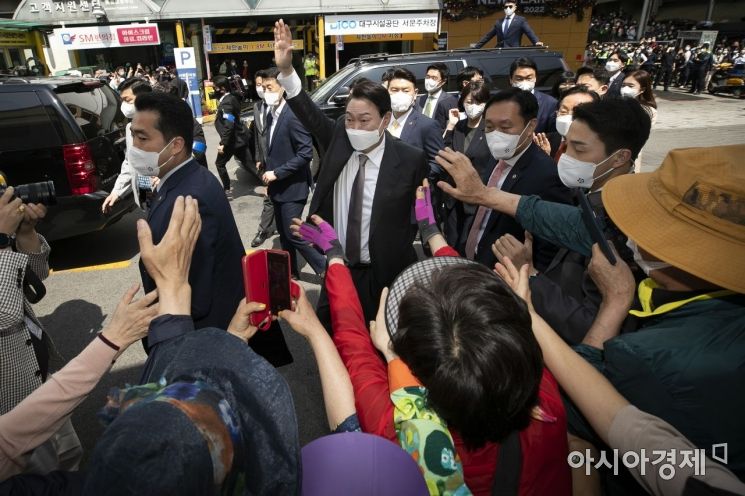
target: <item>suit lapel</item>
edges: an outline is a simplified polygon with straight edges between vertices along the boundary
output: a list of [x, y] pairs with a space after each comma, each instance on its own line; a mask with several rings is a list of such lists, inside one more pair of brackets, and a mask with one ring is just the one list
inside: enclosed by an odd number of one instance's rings
[[257, 102], [257, 104], [254, 108], [254, 118], [255, 124], [259, 133], [263, 135], [264, 131], [264, 122], [262, 122], [261, 117], [264, 111], [263, 102]]
[[170, 191], [176, 187], [181, 181], [191, 173], [194, 167], [199, 167], [199, 165], [192, 159], [167, 179], [163, 186], [153, 197], [153, 202], [148, 213], [148, 221], [154, 217], [156, 212], [165, 201], [168, 196]]
[[414, 131], [419, 114], [416, 109], [413, 109], [408, 117], [402, 130], [400, 135], [400, 139], [405, 142], [408, 142], [409, 135]]
[[479, 126], [470, 132], [475, 133], [472, 138], [468, 148], [465, 152], [467, 156], [471, 150], [479, 146], [481, 142], [485, 139], [484, 131], [484, 127], [485, 123], [484, 119], [482, 118]]
[[271, 129], [267, 129], [265, 134], [266, 134], [268, 145], [267, 149], [267, 153], [270, 153], [273, 146], [274, 139], [272, 138], [276, 137], [282, 126], [283, 126], [286, 119], [288, 110], [288, 109], [284, 107], [282, 111], [276, 119], [276, 122], [272, 124], [274, 124], [274, 134], [271, 133]]
[[395, 141], [386, 132], [384, 154], [381, 161], [376, 188], [371, 211], [370, 232], [370, 238], [375, 230], [382, 214], [382, 210], [381, 205], [385, 204], [389, 195], [398, 182], [398, 174], [397, 170], [400, 163], [400, 158], [395, 148]]
[[338, 123], [335, 132], [335, 137], [329, 145], [329, 148], [323, 158], [321, 169], [317, 178], [316, 186], [311, 200], [310, 213], [314, 213], [318, 212], [321, 206], [329, 194], [333, 194], [334, 187], [339, 176], [349, 160], [354, 151], [348, 139], [344, 125]]
[[[532, 150], [531, 147], [537, 145], [531, 144], [523, 155], [515, 164], [508, 173], [502, 185], [501, 190], [507, 192], [511, 192], [515, 185], [521, 178], [524, 172], [524, 168], [529, 164]], [[490, 215], [486, 230], [490, 230], [498, 220], [502, 214], [496, 212], [492, 212], [492, 215]]]

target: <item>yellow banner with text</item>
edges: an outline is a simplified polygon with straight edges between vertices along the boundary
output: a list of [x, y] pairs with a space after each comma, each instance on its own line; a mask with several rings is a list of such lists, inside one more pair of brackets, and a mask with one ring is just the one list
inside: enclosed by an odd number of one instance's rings
[[[259, 41], [257, 42], [238, 42], [216, 43], [212, 43], [212, 50], [208, 53], [213, 54], [235, 53], [248, 52], [259, 52], [274, 51], [274, 41]], [[293, 40], [293, 50], [304, 50], [304, 40]]]

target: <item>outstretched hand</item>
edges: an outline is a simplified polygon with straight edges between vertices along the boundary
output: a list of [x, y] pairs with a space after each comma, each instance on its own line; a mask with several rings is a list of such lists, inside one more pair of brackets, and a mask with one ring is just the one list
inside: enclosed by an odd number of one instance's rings
[[318, 215], [311, 215], [312, 224], [308, 222], [304, 222], [300, 219], [294, 218], [290, 227], [293, 235], [310, 243], [330, 260], [334, 258], [344, 259], [344, 252], [338, 239], [338, 236], [332, 226]]
[[484, 202], [488, 188], [484, 184], [469, 159], [465, 154], [454, 151], [449, 147], [444, 150], [440, 150], [435, 158], [436, 162], [453, 178], [456, 186], [452, 186], [444, 181], [439, 181], [437, 184], [443, 191], [453, 197], [466, 203], [479, 205]]
[[503, 259], [495, 265], [495, 272], [500, 277], [508, 284], [515, 294], [525, 301], [530, 311], [535, 312], [532, 305], [529, 281], [529, 267], [526, 263], [518, 269], [509, 257], [503, 257]]
[[109, 323], [102, 332], [103, 336], [116, 345], [120, 347], [120, 352], [133, 343], [146, 336], [151, 320], [158, 315], [158, 306], [153, 304], [158, 297], [157, 289], [138, 299], [134, 298], [141, 286], [136, 283], [131, 286], [120, 300]]
[[274, 33], [274, 46], [275, 62], [278, 68], [283, 74], [287, 75], [292, 72], [292, 53], [293, 49], [292, 34], [290, 29], [281, 18], [279, 21], [275, 22]]

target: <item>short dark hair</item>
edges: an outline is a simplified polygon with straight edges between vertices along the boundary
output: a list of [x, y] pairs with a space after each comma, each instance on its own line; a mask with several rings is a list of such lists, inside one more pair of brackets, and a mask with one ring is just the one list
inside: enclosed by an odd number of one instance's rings
[[478, 73], [483, 79], [484, 75], [484, 71], [479, 68], [474, 66], [467, 66], [460, 70], [457, 76], [457, 85], [459, 88], [462, 87], [464, 81], [470, 81]]
[[517, 69], [522, 68], [529, 68], [534, 70], [537, 77], [538, 71], [536, 62], [532, 59], [528, 57], [521, 57], [514, 60], [510, 66], [509, 77], [512, 78]]
[[613, 51], [609, 54], [609, 58], [614, 54], [618, 56], [621, 61], [624, 65], [628, 62], [629, 58], [625, 51], [621, 50], [622, 49], [618, 49]]
[[619, 149], [630, 149], [632, 155], [631, 159], [635, 160], [650, 135], [651, 120], [649, 115], [637, 100], [629, 98], [605, 98], [594, 102], [576, 106], [573, 112], [573, 120], [583, 122], [595, 133], [604, 144], [606, 155], [614, 152]]
[[489, 100], [485, 108], [485, 112], [494, 104], [506, 101], [511, 101], [516, 103], [520, 110], [520, 114], [526, 123], [531, 120], [537, 118], [538, 112], [538, 105], [536, 97], [530, 91], [524, 91], [516, 87], [511, 87], [500, 91]]
[[372, 81], [366, 78], [358, 78], [351, 84], [348, 102], [352, 99], [366, 99], [376, 106], [382, 118], [387, 113], [391, 111], [391, 103], [390, 96], [387, 89], [380, 84]]
[[217, 88], [223, 89], [229, 92], [231, 91], [230, 84], [228, 79], [226, 76], [218, 75], [213, 78], [213, 85]]
[[427, 73], [431, 70], [437, 70], [440, 74], [441, 79], [446, 82], [447, 82], [450, 73], [448, 68], [446, 64], [439, 62], [431, 64], [427, 67]]
[[389, 82], [393, 79], [393, 75], [396, 69], [396, 68], [392, 67], [390, 68], [389, 68], [382, 74], [381, 78], [381, 82]]
[[266, 70], [262, 69], [258, 70], [257, 70], [254, 75], [254, 81], [258, 78], [262, 78], [262, 79], [266, 77]]
[[280, 75], [280, 70], [276, 67], [270, 67], [264, 71], [265, 73], [264, 78], [269, 79], [273, 79], [277, 80], [279, 75]]
[[600, 96], [594, 91], [590, 90], [583, 86], [574, 86], [569, 88], [561, 93], [558, 103], [560, 105], [562, 100], [570, 95], [581, 94], [589, 96], [594, 103], [600, 100]]
[[434, 273], [430, 285], [413, 284], [401, 300], [399, 326], [392, 339], [393, 348], [427, 390], [427, 401], [446, 422], [460, 434], [469, 449], [476, 449], [485, 443], [502, 441], [511, 431], [524, 429], [530, 422], [532, 409], [538, 404], [538, 393], [543, 371], [543, 360], [541, 350], [531, 330], [531, 320], [526, 304], [504, 282], [485, 266], [478, 264], [457, 264], [440, 269]]
[[135, 102], [135, 107], [136, 111], [152, 111], [158, 115], [155, 127], [162, 133], [167, 143], [176, 137], [180, 137], [184, 139], [186, 150], [190, 153], [192, 148], [193, 138], [193, 125], [194, 121], [192, 112], [188, 104], [176, 96], [162, 92], [152, 92], [138, 97]]
[[123, 81], [117, 88], [117, 91], [121, 94], [124, 90], [130, 89], [135, 96], [146, 93], [152, 92], [152, 88], [149, 82], [137, 77], [133, 77]]
[[485, 103], [489, 101], [491, 94], [488, 85], [482, 81], [472, 81], [461, 90], [458, 103], [458, 108], [464, 108], [464, 101], [470, 93], [475, 101], [481, 103]]
[[609, 84], [610, 80], [610, 73], [606, 69], [599, 67], [595, 67], [583, 66], [577, 70], [576, 75], [576, 80], [578, 80], [580, 76], [588, 74], [594, 79], [598, 81], [601, 85], [605, 85]]
[[392, 72], [388, 81], [395, 79], [403, 79], [408, 81], [412, 83], [416, 87], [417, 82], [416, 77], [411, 71], [403, 67], [395, 67]]

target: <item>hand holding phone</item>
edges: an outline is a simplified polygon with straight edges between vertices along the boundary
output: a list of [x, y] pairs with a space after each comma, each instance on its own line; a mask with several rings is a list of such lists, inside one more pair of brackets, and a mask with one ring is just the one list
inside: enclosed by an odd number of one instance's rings
[[290, 278], [290, 264], [289, 255], [286, 251], [278, 250], [256, 250], [243, 257], [242, 263], [244, 276], [244, 285], [247, 301], [266, 304], [265, 309], [251, 314], [251, 324], [262, 330], [269, 329], [272, 319], [278, 316], [280, 311], [292, 308], [292, 299], [298, 297], [300, 293], [299, 286]]

